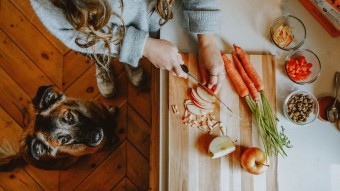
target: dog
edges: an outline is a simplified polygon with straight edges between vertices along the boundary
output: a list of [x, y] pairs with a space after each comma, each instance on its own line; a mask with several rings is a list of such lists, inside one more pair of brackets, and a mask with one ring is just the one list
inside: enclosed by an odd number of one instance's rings
[[86, 101], [67, 97], [61, 92], [54, 90], [53, 86], [41, 86], [32, 101], [35, 111], [35, 115], [30, 126], [25, 129], [23, 135], [19, 150], [15, 155], [2, 157], [0, 160], [0, 171], [7, 171], [19, 166], [29, 163], [39, 168], [49, 170], [56, 170], [67, 169], [78, 160], [80, 156], [92, 154], [117, 141], [117, 137], [114, 133], [114, 119], [118, 111], [117, 107], [107, 108], [101, 104], [93, 101]]

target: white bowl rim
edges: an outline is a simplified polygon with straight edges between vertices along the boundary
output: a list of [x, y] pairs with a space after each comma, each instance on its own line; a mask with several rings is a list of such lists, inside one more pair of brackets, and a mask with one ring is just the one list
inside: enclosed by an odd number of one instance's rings
[[[301, 90], [297, 89], [298, 90], [293, 90], [292, 92], [287, 95], [283, 103], [283, 112], [286, 119], [287, 119], [294, 124], [301, 126], [305, 126], [315, 121], [319, 114], [319, 107], [317, 99], [311, 92], [305, 90]], [[313, 119], [312, 120], [308, 122], [298, 123], [289, 118], [287, 111], [286, 110], [287, 105], [286, 107], [288, 101], [291, 96], [299, 93], [300, 93], [311, 96], [314, 102], [316, 109], [315, 115]]]

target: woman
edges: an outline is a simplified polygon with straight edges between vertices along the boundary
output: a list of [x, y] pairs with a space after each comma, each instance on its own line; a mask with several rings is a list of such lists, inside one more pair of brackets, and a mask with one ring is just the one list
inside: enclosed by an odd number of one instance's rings
[[[143, 70], [139, 63], [140, 58], [144, 55], [156, 67], [167, 70], [176, 76], [180, 77], [187, 78], [187, 74], [182, 71], [180, 66], [183, 62], [176, 46], [168, 41], [160, 39], [152, 38], [152, 35], [159, 31], [160, 27], [173, 17], [171, 9], [174, 0], [77, 0], [30, 0], [31, 4], [37, 15], [48, 30], [64, 43], [69, 48], [88, 55], [95, 61], [96, 65], [97, 82], [99, 90], [104, 97], [108, 98], [114, 96], [116, 90], [116, 86], [111, 65], [111, 57], [118, 58], [124, 65], [130, 80], [135, 86], [139, 86], [143, 78]], [[208, 74], [208, 87], [213, 89], [216, 94], [219, 91], [223, 77], [224, 69], [219, 50], [214, 41], [214, 34], [218, 27], [220, 11], [216, 9], [215, 0], [182, 0], [184, 8], [184, 14], [187, 30], [198, 35], [199, 54], [202, 76]], [[203, 84], [207, 83], [204, 77]]]

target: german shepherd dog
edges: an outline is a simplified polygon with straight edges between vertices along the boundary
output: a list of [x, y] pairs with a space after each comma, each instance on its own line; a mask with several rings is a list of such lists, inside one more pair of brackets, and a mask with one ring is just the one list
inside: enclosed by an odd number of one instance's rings
[[91, 101], [86, 101], [67, 97], [63, 93], [53, 90], [53, 86], [43, 86], [39, 88], [35, 97], [32, 101], [35, 111], [35, 116], [31, 125], [26, 128], [24, 132], [18, 153], [13, 156], [5, 156], [0, 159], [0, 171], [7, 171], [20, 165], [28, 163], [33, 165], [39, 168], [51, 170], [56, 169], [65, 169], [69, 167], [78, 160], [80, 156], [94, 153], [101, 149], [106, 145], [111, 144], [118, 140], [114, 133], [114, 117], [117, 112], [116, 108], [107, 108], [101, 104]]

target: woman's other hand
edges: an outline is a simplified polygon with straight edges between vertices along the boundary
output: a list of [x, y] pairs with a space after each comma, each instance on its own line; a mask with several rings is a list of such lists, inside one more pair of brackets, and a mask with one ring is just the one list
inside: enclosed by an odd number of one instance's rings
[[161, 69], [165, 69], [167, 70], [175, 76], [181, 77], [183, 78], [187, 78], [187, 74], [182, 70], [180, 65], [184, 63], [180, 54], [178, 54], [178, 48], [172, 43], [168, 41], [162, 39], [158, 39], [148, 38], [145, 45], [143, 55], [144, 56], [156, 67]]
[[221, 53], [215, 42], [215, 36], [212, 34], [198, 34], [199, 58], [199, 62], [202, 79], [202, 83], [205, 85], [207, 84], [208, 88], [213, 90], [215, 94], [218, 93], [222, 85], [222, 82], [225, 78], [225, 70], [223, 61], [221, 55]]

